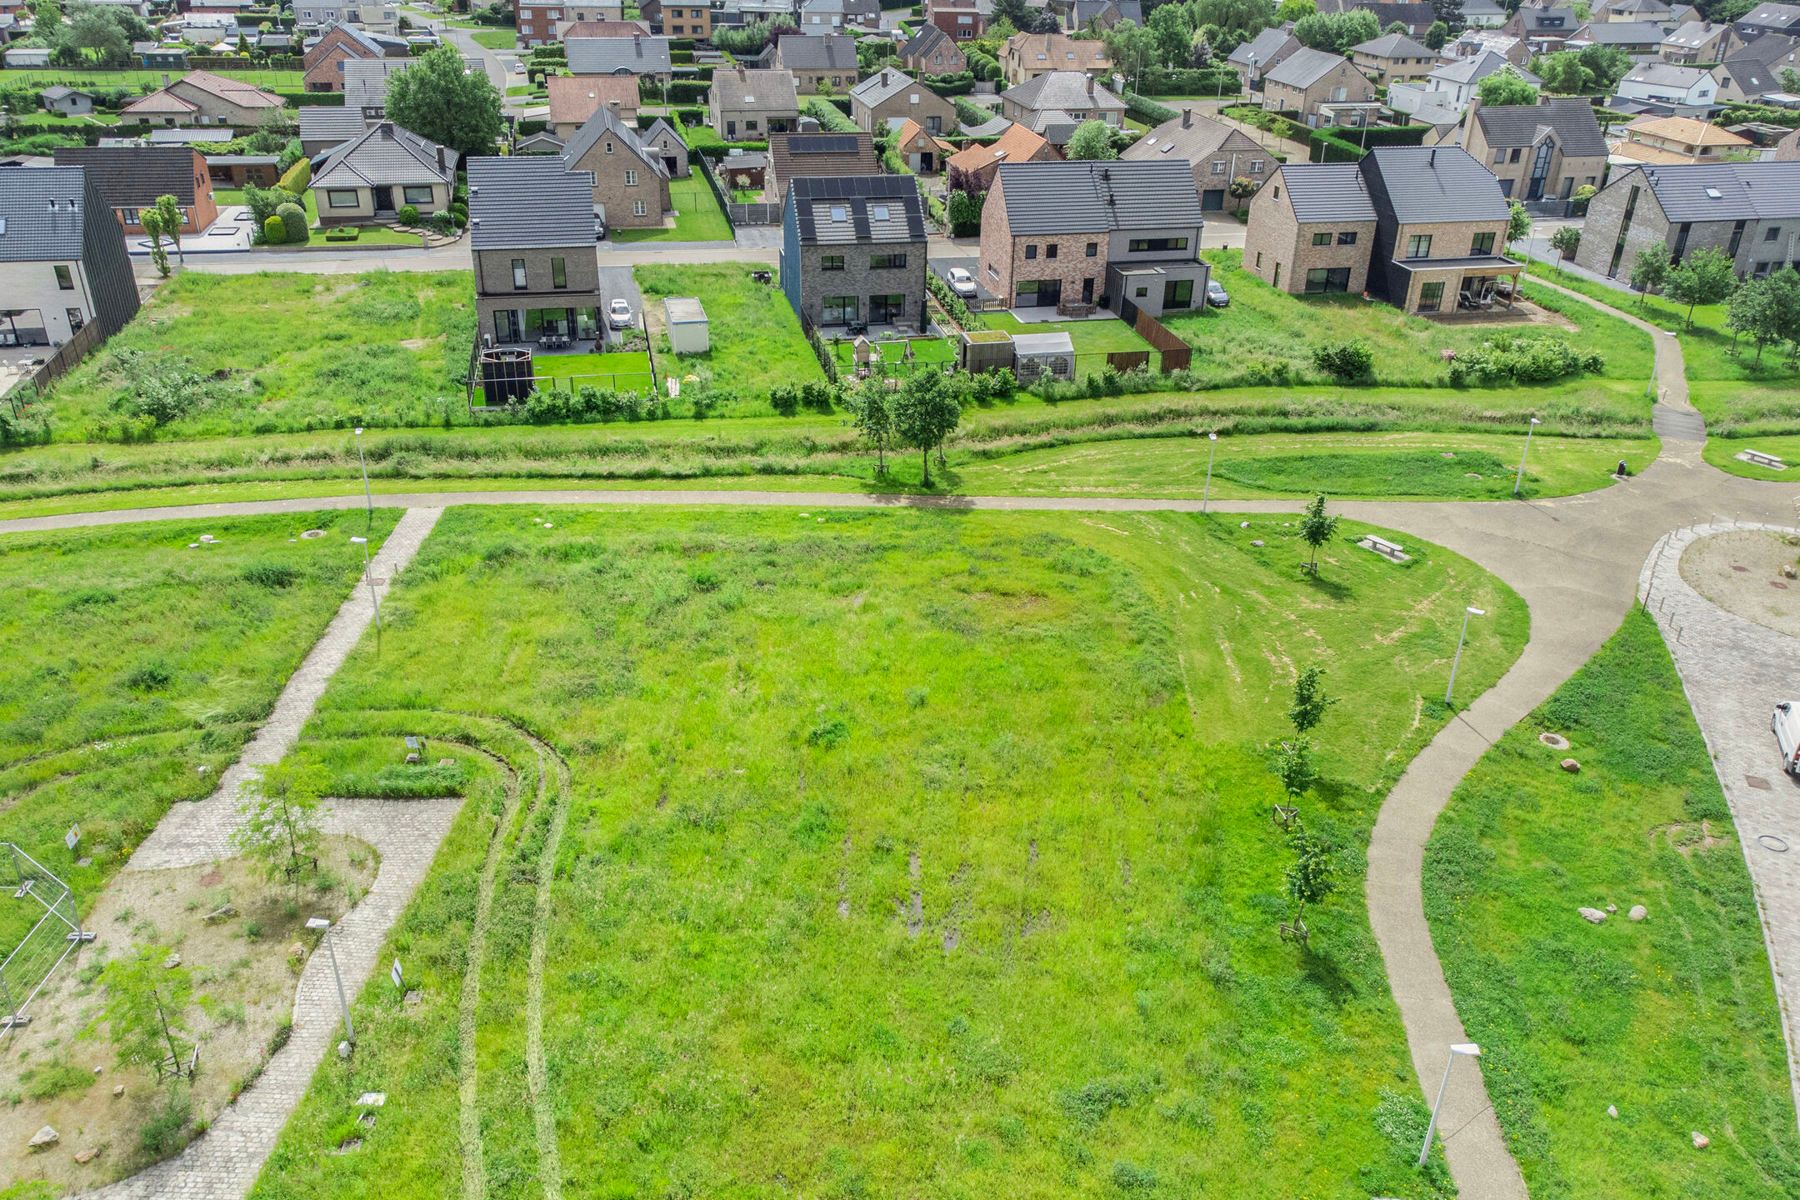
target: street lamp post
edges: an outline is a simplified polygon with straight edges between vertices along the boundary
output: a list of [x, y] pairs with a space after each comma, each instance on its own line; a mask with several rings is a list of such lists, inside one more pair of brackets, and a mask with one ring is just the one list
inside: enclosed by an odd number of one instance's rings
[[1213, 471], [1214, 459], [1218, 437], [1216, 431], [1208, 433], [1209, 445], [1209, 458], [1205, 486], [1203, 492], [1203, 515], [1207, 512], [1209, 507], [1210, 487], [1210, 481]]
[[314, 916], [306, 921], [306, 927], [323, 931], [323, 939], [330, 959], [340, 1005], [340, 1009], [345, 1026], [347, 1042], [354, 1047], [356, 1037], [344, 990], [331, 936], [332, 923], [328, 919]]
[[1455, 680], [1471, 616], [1485, 616], [1485, 611], [1469, 605], [1465, 610], [1465, 615], [1446, 690], [1444, 703], [1451, 706]]
[[355, 427], [354, 436], [359, 458], [365, 490], [366, 522], [366, 530], [372, 529], [372, 499], [366, 467], [366, 460], [361, 442], [363, 427]]
[[379, 652], [382, 633], [378, 593], [373, 579], [368, 549], [368, 541], [366, 537], [354, 536], [350, 539], [353, 544], [358, 544], [363, 548], [364, 562], [364, 577], [370, 592], [375, 625], [377, 633], [377, 655]]
[[1531, 440], [1532, 432], [1541, 421], [1534, 416], [1530, 418], [1525, 444], [1515, 481], [1515, 487], [1513, 493], [1514, 497], [1519, 496], [1522, 485], [1522, 479]]
[[1424, 1139], [1417, 1165], [1421, 1168], [1425, 1166], [1438, 1122], [1444, 1097], [1452, 1068], [1457, 1058], [1462, 1056], [1477, 1057], [1481, 1055], [1480, 1047], [1474, 1043], [1451, 1044], [1449, 1057], [1444, 1074]]

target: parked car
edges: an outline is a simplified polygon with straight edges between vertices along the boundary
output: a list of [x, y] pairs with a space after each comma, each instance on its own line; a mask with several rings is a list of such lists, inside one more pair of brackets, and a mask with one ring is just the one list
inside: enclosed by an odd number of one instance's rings
[[972, 298], [977, 295], [977, 285], [972, 275], [967, 269], [959, 267], [952, 267], [946, 274], [946, 280], [952, 291], [958, 296]]
[[1209, 306], [1217, 308], [1225, 308], [1229, 306], [1230, 300], [1228, 292], [1215, 280], [1209, 278], [1207, 283], [1206, 300]]
[[1783, 769], [1791, 775], [1800, 774], [1800, 712], [1796, 712], [1796, 701], [1783, 701], [1776, 704], [1771, 719], [1771, 730], [1775, 734], [1783, 762]]
[[610, 328], [617, 330], [631, 329], [635, 322], [634, 315], [628, 302], [622, 298], [615, 298], [609, 302], [607, 314], [607, 322]]
[[595, 221], [595, 229], [596, 241], [603, 241], [606, 239], [608, 230], [604, 219], [596, 214]]

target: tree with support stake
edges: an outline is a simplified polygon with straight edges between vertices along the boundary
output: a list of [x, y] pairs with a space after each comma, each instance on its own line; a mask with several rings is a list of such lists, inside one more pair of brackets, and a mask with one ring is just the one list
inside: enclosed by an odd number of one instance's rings
[[172, 953], [167, 947], [141, 947], [134, 954], [111, 961], [99, 976], [105, 995], [104, 1013], [121, 1067], [142, 1066], [153, 1069], [159, 1081], [192, 1078], [197, 1066], [197, 1044], [184, 1047], [187, 1038], [185, 1014], [192, 997], [192, 975], [185, 967], [168, 965]]
[[322, 771], [317, 767], [282, 764], [270, 767], [244, 784], [241, 808], [245, 820], [232, 834], [233, 846], [258, 862], [269, 880], [282, 879], [296, 883], [305, 870], [317, 871], [320, 832], [318, 807], [326, 786]]
[[1326, 513], [1326, 497], [1319, 493], [1308, 504], [1299, 524], [1300, 537], [1311, 547], [1311, 558], [1307, 568], [1308, 572], [1316, 577], [1318, 573], [1317, 560], [1319, 551], [1336, 533], [1338, 518]]
[[1295, 860], [1285, 873], [1286, 893], [1295, 906], [1293, 921], [1280, 926], [1282, 936], [1306, 944], [1311, 936], [1303, 918], [1305, 907], [1323, 902], [1336, 888], [1332, 847], [1297, 823], [1289, 836], [1289, 845], [1295, 854]]

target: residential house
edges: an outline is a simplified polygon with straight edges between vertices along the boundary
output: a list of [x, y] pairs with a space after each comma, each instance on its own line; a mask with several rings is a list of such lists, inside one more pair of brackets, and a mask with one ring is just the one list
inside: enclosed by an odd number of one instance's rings
[[327, 29], [336, 25], [352, 25], [371, 33], [397, 37], [399, 29], [396, 5], [364, 0], [298, 0], [293, 9], [296, 28], [304, 34]]
[[552, 76], [546, 78], [549, 111], [547, 127], [555, 136], [567, 140], [597, 111], [605, 107], [627, 124], [635, 125], [640, 107], [639, 86], [634, 76]]
[[708, 98], [709, 120], [714, 131], [726, 141], [763, 140], [770, 134], [792, 131], [798, 127], [799, 107], [794, 76], [786, 69], [751, 69], [740, 66], [715, 66]]
[[385, 59], [347, 60], [342, 64], [344, 89], [344, 107], [359, 113], [368, 121], [376, 121], [385, 117], [389, 85], [393, 76], [407, 70], [415, 60], [408, 58]]
[[600, 313], [607, 303], [601, 289], [592, 201], [593, 179], [585, 172], [569, 171], [555, 158], [483, 157], [468, 159], [469, 239], [473, 263], [478, 332], [484, 345], [534, 344], [547, 335], [575, 340], [602, 340]]
[[83, 168], [89, 182], [112, 210], [125, 235], [143, 235], [142, 213], [164, 195], [174, 195], [182, 217], [181, 234], [198, 234], [209, 228], [219, 214], [205, 157], [192, 147], [139, 145], [124, 147], [67, 147], [54, 150], [55, 165]]
[[1377, 147], [1357, 163], [1285, 164], [1252, 202], [1246, 238], [1245, 267], [1273, 286], [1296, 295], [1367, 291], [1408, 312], [1433, 314], [1491, 302], [1501, 280], [1516, 280], [1524, 267], [1503, 255], [1510, 209], [1494, 177], [1466, 151], [1451, 147]]
[[661, 152], [645, 144], [638, 132], [604, 107], [594, 113], [570, 139], [561, 158], [567, 170], [588, 172], [593, 176], [592, 207], [612, 228], [660, 228], [671, 205], [668, 174]]
[[1517, 68], [1525, 68], [1533, 55], [1522, 39], [1491, 29], [1467, 29], [1444, 48], [1444, 58], [1454, 60], [1477, 58], [1489, 50]]
[[1249, 198], [1230, 195], [1233, 182], [1243, 178], [1259, 188], [1277, 164], [1257, 142], [1239, 130], [1186, 109], [1179, 116], [1148, 131], [1120, 156], [1125, 161], [1185, 161], [1190, 165], [1203, 212], [1237, 211], [1248, 205]]
[[570, 20], [557, 22], [556, 29], [558, 39], [565, 40], [572, 37], [583, 38], [615, 38], [648, 35], [655, 32], [645, 20], [625, 20], [603, 19], [599, 20]]
[[894, 136], [894, 147], [896, 153], [912, 173], [920, 175], [933, 175], [943, 170], [946, 161], [959, 150], [956, 146], [921, 127], [917, 120], [909, 117], [901, 120]]
[[1568, 200], [1578, 186], [1599, 186], [1605, 178], [1608, 148], [1590, 103], [1584, 99], [1561, 99], [1530, 105], [1473, 107], [1466, 119], [1462, 147], [1498, 179], [1502, 196], [1529, 202], [1550, 198]]
[[1718, 63], [1724, 61], [1739, 42], [1731, 25], [1690, 20], [1665, 35], [1659, 52], [1664, 61], [1685, 65], [1700, 63]]
[[794, 0], [723, 0], [713, 6], [712, 21], [714, 28], [739, 28], [747, 25], [766, 22], [797, 27], [797, 5]]
[[523, 49], [552, 44], [564, 36], [562, 29], [567, 23], [590, 21], [620, 21], [623, 17], [624, 7], [622, 1], [599, 3], [568, 3], [561, 0], [513, 0], [518, 45]]
[[964, 53], [956, 44], [952, 37], [935, 24], [926, 24], [908, 41], [902, 45], [899, 54], [900, 65], [920, 75], [952, 75], [968, 70], [968, 62]]
[[1534, 53], [1552, 52], [1561, 49], [1563, 44], [1583, 23], [1573, 8], [1559, 7], [1520, 7], [1501, 28], [1503, 32], [1522, 39]]
[[204, 157], [204, 165], [215, 188], [241, 189], [250, 185], [267, 188], [275, 186], [280, 178], [279, 156], [274, 154], [215, 154]]
[[1590, 203], [1576, 264], [1611, 278], [1629, 274], [1638, 254], [1653, 245], [1665, 245], [1676, 263], [1698, 248], [1716, 248], [1731, 256], [1738, 275], [1760, 277], [1791, 263], [1800, 268], [1800, 161], [1639, 165], [1617, 173]]
[[133, 101], [121, 109], [120, 124], [141, 123], [170, 126], [225, 125], [253, 127], [278, 121], [284, 105], [280, 98], [248, 84], [203, 71], [195, 71]]
[[1624, 127], [1624, 137], [1611, 145], [1612, 161], [1621, 165], [1653, 164], [1670, 165], [1710, 161], [1753, 153], [1755, 146], [1751, 140], [1705, 121], [1689, 117], [1644, 116], [1633, 120]]
[[1019, 86], [1039, 76], [1055, 72], [1065, 72], [1110, 74], [1112, 65], [1105, 43], [1098, 39], [1078, 40], [1059, 33], [1032, 34], [1021, 33], [1010, 37], [1001, 48], [1001, 63], [1004, 81], [1010, 86]]
[[[1077, 126], [1087, 120], [1100, 120], [1116, 129], [1123, 126], [1126, 107], [1123, 101], [1091, 76], [1075, 71], [1059, 71], [1034, 75], [1026, 81], [1001, 93], [1001, 115], [1010, 120], [1023, 123], [1042, 133], [1051, 125]], [[1046, 122], [1045, 117], [1059, 118]]]
[[1790, 132], [1780, 139], [1774, 149], [1772, 161], [1781, 162], [1800, 162], [1800, 128]]
[[1250, 88], [1259, 88], [1264, 74], [1304, 47], [1291, 34], [1291, 24], [1262, 30], [1256, 37], [1237, 46], [1227, 57], [1227, 64], [1236, 70]]
[[879, 29], [881, 12], [878, 0], [802, 0], [800, 8], [800, 27], [803, 33], [814, 36], [839, 33], [859, 34]]
[[297, 108], [299, 132], [303, 152], [310, 158], [352, 139], [366, 130], [369, 124], [359, 111], [337, 106], [307, 105]]
[[992, 0], [927, 0], [924, 13], [925, 21], [922, 29], [934, 28], [953, 41], [967, 41], [984, 36], [992, 16], [993, 8]]
[[411, 206], [422, 215], [447, 210], [453, 196], [458, 153], [384, 120], [326, 154], [314, 171], [310, 184], [315, 200], [320, 227], [396, 220], [401, 208]]
[[1660, 57], [1663, 44], [1667, 34], [1662, 24], [1648, 21], [1609, 21], [1589, 22], [1576, 31], [1565, 43], [1566, 48], [1578, 50], [1593, 45], [1616, 49], [1640, 61]]
[[1769, 34], [1784, 35], [1800, 35], [1800, 5], [1784, 3], [1766, 3], [1758, 6], [1733, 23], [1736, 28], [1747, 40]]
[[1661, 62], [1636, 64], [1616, 85], [1616, 98], [1676, 108], [1707, 109], [1716, 101], [1719, 80], [1710, 70]]
[[40, 168], [0, 170], [0, 294], [6, 298], [0, 309], [0, 346], [60, 346], [91, 324], [107, 338], [124, 326], [139, 309], [139, 295], [120, 226], [107, 211], [108, 203], [81, 166], [57, 166]]
[[407, 59], [411, 50], [402, 39], [379, 37], [350, 25], [335, 25], [325, 31], [317, 41], [305, 49], [303, 56], [303, 89], [309, 92], [340, 92], [344, 90], [343, 62], [352, 60]]
[[1504, 5], [1500, 0], [1464, 0], [1462, 8], [1463, 22], [1467, 27], [1479, 29], [1497, 29], [1504, 25], [1510, 14]]
[[1475, 57], [1447, 63], [1431, 72], [1423, 84], [1393, 84], [1388, 91], [1388, 104], [1397, 112], [1411, 115], [1430, 109], [1450, 114], [1458, 120], [1476, 98], [1480, 81], [1498, 71], [1512, 71], [1534, 86], [1542, 82], [1529, 72], [1513, 65], [1499, 54], [1488, 51]]
[[91, 93], [62, 85], [56, 85], [42, 90], [39, 99], [46, 111], [63, 116], [85, 115], [92, 112], [94, 99]]
[[1594, 7], [1591, 16], [1592, 20], [1620, 23], [1649, 22], [1670, 24], [1673, 14], [1672, 6], [1663, 0], [1604, 0]]
[[564, 42], [570, 74], [578, 76], [605, 75], [631, 76], [665, 87], [673, 77], [669, 43], [666, 38], [638, 35], [629, 38], [571, 38]]
[[1012, 122], [994, 143], [984, 145], [972, 141], [950, 157], [946, 164], [947, 170], [955, 175], [953, 184], [966, 179], [968, 188], [978, 192], [989, 190], [1000, 165], [1006, 163], [1056, 161], [1061, 157], [1045, 138], [1022, 124]]
[[884, 68], [852, 88], [849, 94], [852, 119], [859, 128], [875, 133], [886, 131], [890, 123], [912, 119], [933, 135], [955, 132], [959, 122], [952, 103], [897, 69]]
[[831, 178], [880, 174], [880, 169], [870, 133], [860, 131], [855, 133], [798, 132], [771, 135], [766, 187], [773, 194], [784, 194], [788, 182], [805, 177]]
[[1443, 61], [1440, 55], [1404, 34], [1392, 33], [1352, 46], [1350, 53], [1352, 63], [1366, 76], [1382, 86], [1397, 82], [1416, 82], [1424, 80]]
[[639, 8], [643, 17], [652, 24], [653, 31], [667, 37], [709, 41], [712, 31], [712, 11], [709, 3], [701, 2], [674, 3], [663, 0], [648, 0]]
[[1141, 0], [1070, 0], [1063, 6], [1053, 1], [1050, 6], [1054, 12], [1060, 7], [1064, 28], [1070, 32], [1105, 33], [1125, 20], [1141, 26], [1145, 23]]
[[776, 40], [772, 57], [772, 66], [791, 73], [796, 91], [810, 93], [818, 92], [823, 85], [840, 92], [854, 86], [860, 75], [854, 39], [846, 35], [817, 36], [788, 34]]
[[[1372, 108], [1377, 106], [1375, 84], [1347, 58], [1324, 51], [1304, 47], [1264, 74], [1262, 107], [1266, 110], [1299, 113], [1307, 126], [1369, 123], [1373, 118]], [[1343, 111], [1330, 106], [1347, 105]], [[1350, 120], [1338, 119], [1348, 113]]]
[[1782, 87], [1782, 73], [1788, 69], [1800, 70], [1800, 37], [1769, 33], [1733, 50], [1715, 73], [1721, 80], [1717, 98], [1719, 102], [1757, 102], [1766, 96], [1788, 90]]
[[826, 330], [845, 327], [896, 326], [920, 332], [927, 327], [926, 308], [927, 235], [922, 202], [915, 181], [902, 176], [876, 175], [844, 178], [802, 177], [788, 183], [784, 205], [780, 274], [781, 286], [804, 326]]
[[1109, 307], [1123, 315], [1142, 309], [1152, 316], [1203, 307], [1208, 270], [1199, 256], [1203, 217], [1191, 170], [1184, 162], [1076, 161], [1001, 164], [982, 210], [979, 271], [981, 284], [1014, 307], [1078, 315]]

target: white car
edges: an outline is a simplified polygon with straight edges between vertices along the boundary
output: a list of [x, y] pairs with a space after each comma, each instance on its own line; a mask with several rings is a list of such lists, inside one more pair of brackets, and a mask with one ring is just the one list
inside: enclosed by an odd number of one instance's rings
[[974, 278], [968, 270], [960, 267], [953, 267], [946, 274], [946, 281], [954, 294], [964, 297], [974, 297], [977, 293], [977, 286]]
[[1800, 711], [1796, 711], [1796, 701], [1783, 701], [1776, 704], [1771, 719], [1771, 731], [1775, 734], [1785, 771], [1791, 775], [1800, 775]]
[[607, 320], [609, 327], [615, 330], [622, 330], [631, 328], [634, 324], [634, 315], [627, 301], [622, 298], [615, 298], [609, 302]]

